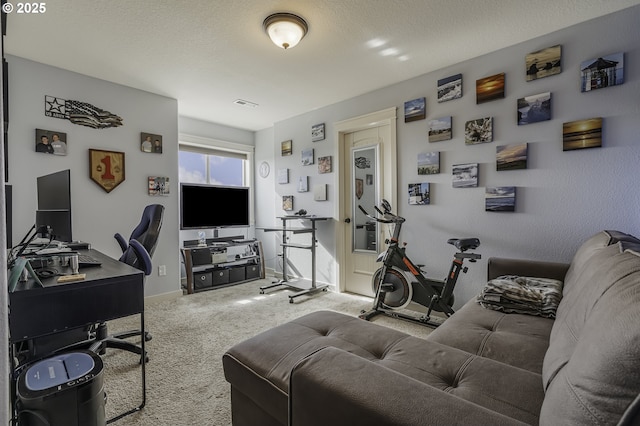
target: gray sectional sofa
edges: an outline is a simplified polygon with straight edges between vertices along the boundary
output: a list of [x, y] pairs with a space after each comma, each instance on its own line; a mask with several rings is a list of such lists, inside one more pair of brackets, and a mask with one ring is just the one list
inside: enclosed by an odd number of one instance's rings
[[223, 357], [225, 375], [231, 386], [233, 426], [256, 425], [513, 425], [530, 424], [553, 425], [640, 425], [640, 239], [619, 232], [603, 230], [581, 245], [570, 265], [555, 263], [492, 258], [488, 265], [489, 280], [505, 274], [559, 279], [564, 281], [563, 296], [554, 319], [488, 310], [472, 299], [425, 339], [415, 337], [353, 317], [327, 311], [316, 312], [274, 328], [234, 346]]

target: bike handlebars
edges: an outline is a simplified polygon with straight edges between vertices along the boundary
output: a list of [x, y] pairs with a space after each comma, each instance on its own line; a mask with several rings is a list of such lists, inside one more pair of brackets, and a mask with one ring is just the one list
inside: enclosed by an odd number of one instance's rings
[[378, 218], [380, 217], [370, 215], [361, 205], [358, 205], [358, 208], [368, 217], [378, 222], [383, 223], [400, 223], [405, 221], [405, 219], [392, 213], [389, 211], [383, 212], [376, 206], [374, 206], [375, 210], [385, 218]]

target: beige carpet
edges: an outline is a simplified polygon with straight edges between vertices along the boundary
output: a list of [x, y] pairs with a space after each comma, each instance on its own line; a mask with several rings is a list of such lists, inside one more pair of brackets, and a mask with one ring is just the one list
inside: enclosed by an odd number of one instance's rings
[[[145, 324], [154, 337], [147, 345], [150, 360], [147, 366], [147, 400], [145, 408], [114, 423], [116, 425], [147, 425], [160, 426], [205, 425], [226, 426], [231, 424], [230, 405], [230, 387], [224, 378], [221, 359], [225, 351], [235, 344], [260, 332], [308, 313], [319, 310], [332, 310], [355, 316], [372, 305], [372, 299], [346, 294], [321, 292], [311, 297], [301, 296], [291, 305], [287, 296], [292, 291], [287, 289], [274, 289], [261, 296], [259, 288], [270, 280], [260, 280], [234, 286], [181, 297], [173, 301], [158, 302], [146, 307]], [[110, 349], [105, 356], [105, 389], [107, 393], [106, 413], [108, 419], [140, 404], [141, 398], [140, 370], [137, 356], [123, 351]], [[379, 315], [373, 321], [418, 336], [425, 336], [431, 331], [428, 327]], [[139, 327], [139, 317], [109, 322], [110, 333]]]

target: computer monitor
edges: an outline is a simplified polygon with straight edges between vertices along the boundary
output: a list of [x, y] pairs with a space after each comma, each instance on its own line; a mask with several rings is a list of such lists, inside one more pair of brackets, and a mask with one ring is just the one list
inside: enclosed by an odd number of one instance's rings
[[71, 193], [70, 188], [70, 170], [65, 170], [36, 178], [37, 180], [37, 186], [38, 208], [36, 214], [36, 229], [43, 226], [51, 228], [51, 233], [53, 238], [59, 241], [68, 242], [72, 241]]

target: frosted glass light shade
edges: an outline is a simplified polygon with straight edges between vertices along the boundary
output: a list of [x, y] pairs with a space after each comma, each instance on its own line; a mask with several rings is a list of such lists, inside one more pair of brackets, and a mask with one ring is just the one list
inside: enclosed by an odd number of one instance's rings
[[263, 27], [273, 42], [279, 47], [286, 49], [296, 46], [306, 34], [308, 30], [307, 22], [299, 16], [288, 13], [278, 13], [268, 16], [263, 23]]

